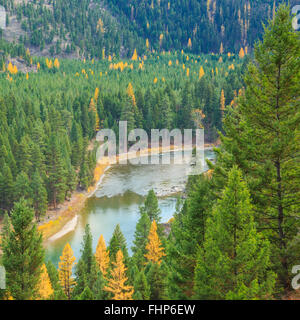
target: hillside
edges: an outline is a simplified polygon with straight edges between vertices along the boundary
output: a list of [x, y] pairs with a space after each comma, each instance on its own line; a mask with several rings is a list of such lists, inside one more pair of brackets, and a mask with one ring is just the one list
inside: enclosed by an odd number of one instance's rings
[[178, 0], [174, 1], [164, 0], [77, 0], [44, 0], [40, 1], [32, 0], [0, 0], [0, 5], [4, 6], [8, 12], [7, 27], [3, 32], [4, 39], [21, 43], [30, 48], [31, 53], [42, 55], [54, 55], [62, 57], [91, 58], [100, 58], [110, 55], [115, 55], [123, 58], [131, 56], [135, 48], [141, 53], [151, 50], [183, 50], [194, 53], [218, 53], [223, 51], [238, 52], [241, 47], [252, 47], [263, 31], [262, 23], [273, 17], [274, 11], [280, 1], [268, 0], [264, 1], [250, 0], [235, 1], [231, 0]]

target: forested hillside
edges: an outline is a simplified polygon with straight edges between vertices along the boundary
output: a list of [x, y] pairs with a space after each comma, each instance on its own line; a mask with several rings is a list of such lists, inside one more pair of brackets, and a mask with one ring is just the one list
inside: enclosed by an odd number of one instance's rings
[[[292, 284], [294, 266], [298, 266], [300, 259], [299, 217], [300, 179], [300, 42], [299, 33], [294, 30], [289, 6], [281, 5], [273, 15], [270, 2], [250, 1], [250, 9], [270, 11], [270, 19], [262, 37], [251, 54], [246, 49], [252, 38], [238, 39], [238, 52], [214, 53], [190, 53], [185, 50], [167, 51], [169, 45], [177, 47], [174, 38], [167, 43], [167, 30], [154, 47], [162, 52], [153, 51], [149, 35], [149, 50], [138, 47], [139, 39], [144, 43], [144, 31], [135, 29], [135, 25], [147, 23], [147, 18], [139, 21], [137, 8], [119, 5], [119, 21], [124, 22], [124, 33], [128, 22], [133, 33], [137, 35], [130, 58], [120, 58], [115, 49], [98, 60], [93, 58], [103, 46], [82, 44], [82, 50], [89, 53], [92, 58], [72, 59], [36, 57], [22, 45], [1, 41], [0, 104], [0, 171], [1, 263], [6, 269], [6, 289], [0, 289], [0, 298], [4, 300], [187, 300], [192, 299], [215, 300], [265, 300], [295, 298], [299, 293]], [[214, 150], [216, 157], [215, 161], [206, 160], [210, 171], [197, 175], [189, 176], [184, 193], [179, 195], [173, 217], [168, 221], [169, 233], [164, 228], [157, 197], [150, 189], [138, 210], [139, 216], [130, 255], [121, 225], [114, 223], [114, 232], [106, 244], [102, 234], [98, 234], [98, 244], [94, 251], [90, 224], [85, 224], [80, 253], [76, 260], [70, 243], [65, 240], [58, 265], [46, 260], [42, 237], [36, 222], [43, 217], [48, 207], [55, 208], [68, 199], [74, 189], [85, 190], [93, 183], [93, 170], [96, 164], [94, 137], [101, 128], [112, 128], [118, 135], [118, 124], [120, 120], [128, 121], [128, 129], [143, 128], [148, 132], [154, 128], [205, 128], [206, 140], [212, 142], [219, 137], [221, 142]], [[226, 16], [226, 6], [239, 17], [238, 5], [231, 1], [211, 1], [201, 3], [211, 23], [219, 25], [219, 19]], [[140, 15], [149, 18], [149, 12], [159, 6], [163, 26], [164, 14], [172, 10], [184, 22], [176, 5], [153, 1]], [[187, 47], [193, 52], [193, 43], [200, 45], [202, 38], [197, 38], [197, 31]], [[176, 25], [176, 17], [171, 17], [168, 32]], [[183, 9], [197, 2], [188, 1], [179, 7]], [[106, 3], [110, 16], [115, 3]], [[221, 48], [229, 45], [225, 40], [226, 24], [224, 19], [224, 42]], [[55, 30], [65, 30], [62, 23]], [[86, 15], [80, 23], [84, 28]], [[99, 30], [106, 27], [99, 22]], [[157, 35], [162, 30], [156, 27]], [[243, 12], [249, 10], [247, 4]]]
[[63, 0], [23, 1], [1, 0], [0, 4], [4, 5], [8, 13], [7, 27], [3, 34], [8, 41], [16, 41], [23, 44], [34, 52], [45, 55], [64, 55], [78, 57], [100, 58], [110, 55], [114, 55], [122, 57], [130, 57], [135, 49], [141, 54], [151, 50], [183, 50], [194, 53], [225, 52], [233, 52], [238, 53], [241, 47], [253, 48], [255, 41], [260, 38], [263, 31], [263, 24], [273, 17], [276, 7], [279, 2], [274, 0], [258, 1], [243, 0], [239, 1], [229, 0], [178, 0], [174, 1], [164, 0], [129, 1], [125, 0]]
[[[77, 188], [86, 189], [93, 183], [93, 169], [95, 165], [95, 154], [87, 149], [91, 140], [100, 128], [112, 128], [118, 136], [118, 121], [128, 120], [128, 130], [135, 128], [143, 128], [149, 133], [152, 128], [181, 128], [206, 127], [206, 141], [214, 141], [217, 137], [217, 130], [221, 129], [222, 108], [232, 102], [242, 88], [241, 76], [242, 68], [247, 58], [235, 56], [221, 56], [174, 54], [150, 55], [140, 60], [136, 57], [130, 60], [107, 59], [101, 62], [32, 58], [28, 49], [23, 60], [19, 58], [12, 62], [8, 62], [5, 57], [0, 60], [2, 67], [0, 78], [1, 89], [0, 96], [1, 123], [0, 132], [1, 145], [0, 162], [0, 210], [9, 212], [14, 202], [22, 196], [29, 199], [35, 208], [37, 218], [44, 214], [48, 204], [54, 206], [68, 198], [71, 192]], [[19, 72], [17, 65], [21, 60], [23, 66], [36, 72]], [[6, 50], [13, 53], [15, 48], [8, 46]]]

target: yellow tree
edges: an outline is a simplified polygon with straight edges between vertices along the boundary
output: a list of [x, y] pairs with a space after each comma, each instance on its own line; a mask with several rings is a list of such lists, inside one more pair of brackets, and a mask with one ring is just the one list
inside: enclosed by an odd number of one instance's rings
[[59, 60], [56, 58], [54, 61], [54, 67], [57, 69], [59, 69], [60, 65]]
[[97, 23], [97, 31], [101, 30], [100, 31], [103, 35], [104, 31], [105, 33], [104, 26], [103, 22], [101, 18], [100, 17]]
[[199, 70], [199, 81], [205, 74], [203, 67], [201, 66]]
[[133, 106], [136, 106], [136, 101], [134, 93], [133, 87], [131, 83], [130, 82], [127, 88], [127, 93], [130, 98], [131, 98]]
[[124, 284], [126, 283], [128, 279], [126, 276], [126, 272], [127, 268], [125, 266], [123, 261], [124, 259], [122, 251], [121, 252], [120, 248], [116, 255], [116, 262], [113, 262], [113, 266], [114, 266], [111, 272], [111, 277], [108, 281], [108, 285], [103, 288], [104, 291], [110, 292], [114, 295], [112, 299], [115, 300], [132, 300], [132, 296], [134, 292], [134, 290], [132, 286]]
[[157, 225], [155, 221], [156, 220], [153, 220], [149, 233], [148, 238], [148, 242], [146, 246], [147, 253], [145, 255], [146, 259], [150, 262], [160, 264], [162, 260], [162, 257], [165, 256], [164, 249], [165, 248], [161, 247], [161, 242], [158, 236], [157, 231]]
[[146, 39], [146, 47], [149, 48], [149, 41], [150, 40]]
[[134, 49], [134, 52], [132, 57], [131, 60], [136, 61], [138, 57], [136, 49]]
[[223, 115], [225, 108], [225, 98], [224, 91], [222, 88], [221, 92], [220, 103], [220, 108], [222, 112]]
[[72, 290], [73, 290], [75, 284], [75, 280], [72, 276], [72, 269], [76, 259], [73, 254], [73, 251], [69, 243], [67, 243], [63, 250], [62, 256], [60, 257], [59, 268], [58, 273], [59, 271], [59, 279], [62, 287], [66, 295], [70, 300]]
[[188, 41], [188, 47], [191, 48], [192, 46], [191, 38], [189, 38]]
[[223, 54], [224, 51], [223, 44], [221, 41], [220, 50], [220, 54]]
[[103, 235], [101, 235], [98, 241], [97, 247], [96, 249], [95, 258], [98, 264], [99, 268], [105, 278], [107, 271], [109, 264], [109, 252], [106, 248], [105, 239], [104, 241]]
[[94, 95], [94, 99], [97, 103], [98, 100], [99, 94], [99, 89], [96, 87]]
[[[100, 121], [97, 110], [96, 109], [95, 103], [93, 98], [91, 98], [90, 105], [90, 109], [94, 112], [95, 116], [96, 123], [95, 124], [95, 131], [99, 131], [100, 129]], [[96, 90], [95, 93], [96, 95]]]
[[42, 300], [46, 300], [52, 295], [54, 291], [52, 287], [50, 279], [45, 265], [44, 263], [42, 266], [42, 271], [40, 276], [40, 280], [38, 286], [38, 291], [39, 299]]
[[241, 59], [244, 58], [245, 54], [244, 50], [242, 47], [239, 52], [239, 56]]

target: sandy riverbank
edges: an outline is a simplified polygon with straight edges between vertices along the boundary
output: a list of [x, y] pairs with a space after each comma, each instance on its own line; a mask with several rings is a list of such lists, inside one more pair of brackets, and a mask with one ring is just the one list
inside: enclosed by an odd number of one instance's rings
[[[86, 199], [93, 195], [101, 183], [105, 173], [111, 166], [108, 156], [106, 159], [96, 166], [94, 173], [94, 178], [95, 184], [86, 191], [84, 192], [73, 192], [71, 199], [61, 204], [57, 210], [47, 210], [46, 217], [40, 224], [39, 222], [38, 230], [42, 232], [44, 241], [52, 241], [56, 240], [75, 229], [79, 218], [78, 214], [84, 206]], [[158, 148], [150, 148], [142, 150], [137, 153], [133, 152], [120, 155], [117, 156], [117, 163], [125, 158], [132, 159], [141, 156], [145, 156], [169, 151], [169, 148], [156, 147]], [[205, 144], [205, 149], [211, 148], [215, 146], [215, 144]], [[171, 146], [172, 151], [180, 150], [182, 148], [175, 146]]]

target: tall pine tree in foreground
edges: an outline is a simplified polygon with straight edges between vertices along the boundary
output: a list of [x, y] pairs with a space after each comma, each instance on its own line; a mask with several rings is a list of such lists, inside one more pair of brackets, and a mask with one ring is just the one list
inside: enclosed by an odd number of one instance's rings
[[250, 195], [245, 182], [242, 180], [241, 171], [234, 167], [229, 173], [228, 178], [228, 182], [223, 192], [222, 199], [218, 201], [216, 206], [213, 211], [212, 217], [208, 218], [207, 227], [203, 248], [199, 247], [198, 258], [195, 273], [195, 297], [198, 299], [263, 299], [271, 297], [275, 282], [275, 275], [270, 269], [270, 257], [271, 249], [269, 241], [265, 239], [262, 234], [257, 232], [254, 220], [253, 208], [250, 202]]
[[274, 271], [278, 274], [278, 287], [288, 289], [290, 285], [289, 272], [292, 266], [299, 262], [299, 249], [293, 247], [299, 242], [296, 238], [299, 232], [299, 222], [300, 174], [300, 153], [299, 134], [300, 112], [300, 42], [299, 35], [293, 30], [289, 7], [281, 4], [274, 19], [265, 30], [264, 40], [255, 47], [255, 62], [250, 64], [245, 79], [246, 88], [245, 93], [239, 100], [236, 107], [228, 110], [225, 122], [225, 136], [221, 136], [222, 144], [221, 148], [218, 152], [218, 159], [214, 172], [216, 190], [226, 181], [226, 173], [236, 163], [242, 171], [248, 184], [255, 208], [255, 216], [260, 228], [269, 239], [272, 246], [272, 262]]
[[14, 207], [11, 213], [11, 217], [10, 222], [6, 219], [6, 223], [12, 223], [4, 227], [5, 233], [2, 234], [2, 240], [1, 245], [3, 252], [2, 262], [6, 270], [7, 288], [11, 296], [17, 300], [25, 300], [34, 299], [39, 295], [38, 284], [40, 278], [44, 257], [44, 250], [42, 244], [42, 236], [38, 232], [36, 226], [33, 222], [34, 215], [33, 211], [28, 205], [26, 201], [22, 198], [19, 202], [15, 203]]

